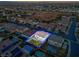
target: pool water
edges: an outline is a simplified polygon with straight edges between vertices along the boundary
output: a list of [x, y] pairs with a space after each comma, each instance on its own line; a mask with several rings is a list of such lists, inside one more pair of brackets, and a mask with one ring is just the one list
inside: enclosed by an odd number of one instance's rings
[[45, 57], [45, 53], [41, 51], [36, 51], [35, 54], [35, 56], [40, 57]]

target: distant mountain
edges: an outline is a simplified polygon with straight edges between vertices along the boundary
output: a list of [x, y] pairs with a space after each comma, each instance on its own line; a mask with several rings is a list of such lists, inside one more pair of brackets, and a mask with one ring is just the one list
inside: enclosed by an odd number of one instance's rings
[[78, 5], [79, 7], [79, 2], [62, 2], [64, 1], [58, 2], [54, 2], [48, 1], [50, 2], [45, 1], [47, 2], [42, 2], [38, 1], [37, 3], [37, 1], [35, 2], [31, 1], [33, 2], [20, 1], [0, 1], [0, 6], [16, 6], [14, 7], [19, 6], [25, 6], [29, 5], [32, 6], [41, 5], [45, 6], [43, 5], [50, 5], [57, 4], [53, 6], [59, 5], [62, 6], [66, 5], [70, 6], [71, 4], [71, 6], [74, 5]]
[[57, 2], [50, 2], [52, 1], [46, 2], [48, 1], [44, 2], [38, 1], [35, 2], [31, 1], [33, 2], [27, 1], [29, 2], [23, 1], [0, 1], [0, 5], [16, 5], [17, 4], [21, 5], [34, 4], [54, 4], [52, 3], [58, 4], [62, 4], [60, 3], [64, 4], [62, 3], [67, 4], [78, 3], [79, 5], [79, 2], [74, 1], [76, 2], [71, 1], [73, 2], [66, 2], [68, 1], [64, 2], [65, 1]]

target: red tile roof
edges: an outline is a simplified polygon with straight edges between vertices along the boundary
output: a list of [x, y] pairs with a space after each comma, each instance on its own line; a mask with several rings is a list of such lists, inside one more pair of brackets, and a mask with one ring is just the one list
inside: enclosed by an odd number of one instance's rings
[[33, 17], [37, 19], [45, 21], [49, 21], [53, 19], [57, 19], [55, 18], [59, 15], [58, 14], [57, 12], [38, 12], [34, 14]]

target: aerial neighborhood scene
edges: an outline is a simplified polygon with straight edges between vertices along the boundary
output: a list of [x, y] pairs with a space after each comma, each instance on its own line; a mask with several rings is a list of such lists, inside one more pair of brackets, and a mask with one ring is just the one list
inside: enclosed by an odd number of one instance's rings
[[41, 1], [36, 2], [32, 2], [18, 1], [19, 2], [13, 1], [4, 1], [6, 2], [0, 1], [0, 57], [79, 57], [79, 2], [50, 2], [52, 1], [46, 2], [39, 2]]

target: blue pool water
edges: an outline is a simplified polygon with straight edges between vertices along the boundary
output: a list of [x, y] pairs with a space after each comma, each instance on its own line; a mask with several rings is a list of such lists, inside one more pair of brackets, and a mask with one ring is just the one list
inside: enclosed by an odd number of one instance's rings
[[23, 47], [25, 48], [24, 49], [30, 53], [34, 50], [33, 49], [31, 46], [27, 45]]
[[37, 57], [45, 57], [45, 53], [41, 51], [36, 51], [35, 54]]

